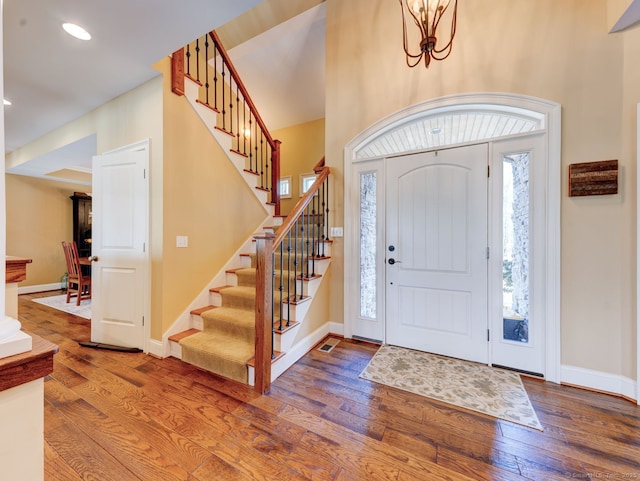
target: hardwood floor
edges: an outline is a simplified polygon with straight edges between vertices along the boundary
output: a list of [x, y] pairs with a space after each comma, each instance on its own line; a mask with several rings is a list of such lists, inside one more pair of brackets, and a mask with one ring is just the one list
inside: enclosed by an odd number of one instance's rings
[[523, 381], [544, 427], [544, 433], [363, 380], [357, 378], [375, 351], [377, 346], [344, 340], [330, 353], [313, 350], [275, 382], [269, 395], [258, 397], [251, 389], [210, 374], [171, 358], [162, 360], [142, 354], [127, 354], [80, 347], [76, 342], [89, 340], [89, 323], [85, 320], [30, 301], [39, 295], [22, 295], [19, 299], [19, 316], [24, 328], [59, 345], [53, 374], [45, 380], [45, 480], [150, 480], [337, 480], [553, 480], [592, 479], [640, 479], [640, 407], [613, 397], [529, 379]]

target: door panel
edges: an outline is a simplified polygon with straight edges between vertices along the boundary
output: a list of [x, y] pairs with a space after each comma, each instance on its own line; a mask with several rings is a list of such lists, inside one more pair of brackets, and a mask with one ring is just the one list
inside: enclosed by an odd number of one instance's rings
[[387, 294], [387, 343], [485, 363], [488, 362], [487, 327], [487, 144], [398, 157], [387, 161], [387, 262], [386, 266]]
[[146, 307], [148, 275], [146, 247], [148, 227], [147, 214], [148, 210], [146, 169], [148, 162], [148, 150], [142, 149], [93, 157], [93, 197], [94, 217], [92, 254], [96, 259], [92, 265], [93, 294], [91, 333], [92, 341], [126, 347], [144, 348], [144, 318]]

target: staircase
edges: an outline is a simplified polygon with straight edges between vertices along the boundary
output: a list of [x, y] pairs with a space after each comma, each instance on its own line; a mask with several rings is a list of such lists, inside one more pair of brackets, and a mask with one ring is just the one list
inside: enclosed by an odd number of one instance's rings
[[197, 306], [191, 310], [188, 328], [169, 336], [171, 355], [204, 369], [237, 381], [254, 385], [259, 392], [268, 391], [269, 383], [295, 362], [327, 334], [321, 331], [299, 336], [298, 332], [312, 304], [312, 300], [329, 266], [331, 241], [328, 236], [328, 168], [324, 166], [324, 158], [316, 167], [317, 180], [285, 220], [279, 214], [278, 182], [279, 170], [279, 142], [271, 138], [216, 35], [212, 32], [174, 54], [173, 92], [184, 96], [204, 123], [265, 207], [270, 227], [263, 227], [256, 233], [254, 242], [248, 242], [239, 254], [229, 261], [224, 285], [215, 285], [209, 289], [207, 305]]

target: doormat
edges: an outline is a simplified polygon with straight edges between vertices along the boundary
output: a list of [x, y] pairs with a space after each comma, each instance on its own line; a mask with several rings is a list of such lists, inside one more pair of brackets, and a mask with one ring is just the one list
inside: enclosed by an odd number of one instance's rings
[[76, 306], [76, 300], [73, 296], [68, 304], [66, 301], [66, 294], [61, 295], [31, 299], [35, 302], [68, 313], [90, 320], [91, 318], [91, 299], [82, 300], [80, 306]]
[[514, 372], [495, 368], [480, 364], [383, 344], [360, 375], [361, 378], [376, 382], [444, 402], [536, 429], [543, 430], [518, 374]]

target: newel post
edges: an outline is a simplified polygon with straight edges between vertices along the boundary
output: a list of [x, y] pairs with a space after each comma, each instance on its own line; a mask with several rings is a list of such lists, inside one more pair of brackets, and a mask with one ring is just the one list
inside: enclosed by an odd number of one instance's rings
[[172, 76], [171, 80], [172, 84], [172, 92], [177, 95], [181, 96], [184, 95], [184, 48], [181, 48], [173, 53], [171, 62], [172, 64], [172, 71], [171, 69]]
[[271, 367], [273, 348], [273, 315], [273, 245], [275, 234], [271, 233], [264, 233], [254, 237], [256, 241], [256, 289], [255, 312], [255, 369], [254, 390], [261, 394], [269, 393], [271, 381]]
[[276, 216], [280, 215], [280, 194], [279, 190], [280, 170], [280, 146], [282, 142], [279, 140], [274, 140], [275, 146], [272, 153], [272, 177], [271, 181], [272, 189], [272, 197], [271, 201], [275, 204], [274, 213]]

